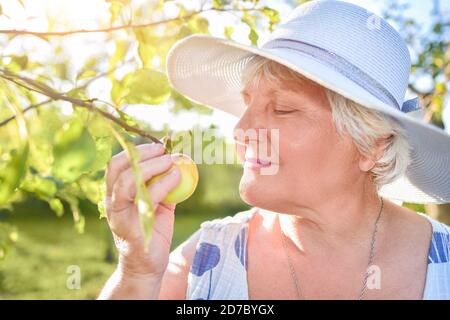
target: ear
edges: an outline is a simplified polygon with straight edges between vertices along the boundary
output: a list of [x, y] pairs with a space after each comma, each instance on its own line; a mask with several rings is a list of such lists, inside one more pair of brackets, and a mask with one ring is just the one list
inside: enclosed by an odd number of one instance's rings
[[386, 135], [377, 139], [372, 153], [369, 157], [367, 156], [361, 156], [359, 162], [359, 166], [362, 171], [369, 172], [375, 165], [376, 161], [378, 161], [383, 155], [389, 139], [393, 136], [391, 135]]

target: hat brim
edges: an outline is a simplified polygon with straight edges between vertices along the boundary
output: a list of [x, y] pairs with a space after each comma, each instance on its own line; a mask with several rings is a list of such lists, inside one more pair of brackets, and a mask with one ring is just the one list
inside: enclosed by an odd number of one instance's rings
[[377, 110], [391, 117], [402, 125], [406, 130], [411, 148], [411, 162], [404, 176], [380, 189], [380, 195], [390, 199], [416, 203], [450, 203], [450, 136], [440, 129], [404, 113], [388, 105], [342, 74], [313, 57], [292, 49], [266, 49], [242, 44], [231, 40], [202, 35], [193, 35], [177, 42], [168, 53], [166, 66], [169, 83], [179, 92], [194, 102], [210, 106], [239, 117], [243, 114], [244, 106], [240, 92], [242, 88], [240, 77], [242, 72], [252, 56], [257, 55], [270, 59], [288, 67], [309, 79], [366, 107]]

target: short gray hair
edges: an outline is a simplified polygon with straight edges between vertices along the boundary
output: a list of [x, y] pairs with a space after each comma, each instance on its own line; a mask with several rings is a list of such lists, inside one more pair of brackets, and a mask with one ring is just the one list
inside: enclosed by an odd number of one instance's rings
[[[351, 137], [359, 152], [365, 156], [370, 156], [376, 146], [377, 141], [384, 138], [384, 153], [375, 163], [374, 167], [369, 171], [378, 190], [384, 185], [392, 182], [404, 174], [410, 162], [410, 147], [405, 130], [394, 118], [372, 109], [363, 106], [331, 90], [324, 88], [331, 107], [332, 116], [337, 132], [341, 136], [346, 133]], [[253, 84], [257, 86], [262, 76], [270, 82], [278, 84], [282, 81], [299, 83], [311, 81], [302, 75], [283, 65], [255, 54], [247, 64], [241, 77], [242, 89], [245, 89], [248, 85]]]

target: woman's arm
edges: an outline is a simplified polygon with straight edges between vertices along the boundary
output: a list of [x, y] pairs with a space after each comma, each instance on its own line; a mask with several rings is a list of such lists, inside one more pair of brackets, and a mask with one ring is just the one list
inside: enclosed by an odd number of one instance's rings
[[199, 230], [180, 245], [170, 254], [168, 267], [163, 275], [146, 274], [136, 271], [140, 269], [138, 259], [129, 259], [122, 257], [119, 261], [117, 268], [105, 285], [98, 298], [99, 299], [145, 299], [154, 300], [158, 299], [165, 300], [181, 300], [186, 298], [188, 275], [195, 253], [196, 247], [199, 237], [200, 232]]
[[159, 299], [162, 300], [182, 300], [186, 299], [186, 294], [188, 282], [188, 275], [194, 259], [196, 248], [200, 235], [200, 230], [198, 230], [193, 235], [175, 249], [171, 254], [169, 260], [169, 264], [163, 278]]
[[157, 276], [131, 273], [125, 271], [119, 265], [106, 283], [99, 296], [98, 299], [104, 299], [123, 300], [127, 299], [134, 300], [150, 300], [158, 299], [162, 281], [161, 277]]

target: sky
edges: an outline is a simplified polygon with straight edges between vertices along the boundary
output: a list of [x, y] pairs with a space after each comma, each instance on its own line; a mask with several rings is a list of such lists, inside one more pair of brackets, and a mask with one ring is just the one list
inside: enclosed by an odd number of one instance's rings
[[[0, 29], [25, 29], [38, 31], [46, 31], [48, 27], [45, 21], [46, 14], [58, 18], [57, 25], [64, 26], [67, 30], [85, 28], [83, 29], [98, 28], [99, 20], [106, 25], [109, 18], [108, 11], [109, 4], [102, 0], [23, 0], [27, 11], [21, 8], [17, 0], [0, 0], [3, 10], [10, 18], [0, 17]], [[156, 129], [160, 129], [166, 122], [173, 130], [186, 130], [197, 124], [207, 126], [212, 123], [218, 126], [225, 136], [231, 138], [232, 130], [237, 121], [237, 119], [223, 112], [215, 110], [211, 117], [187, 112], [182, 112], [176, 116], [170, 113], [166, 105], [160, 106], [133, 105], [126, 108], [126, 112], [148, 122]], [[90, 34], [88, 43], [81, 37], [71, 37], [66, 49], [74, 68], [80, 67], [91, 50], [106, 50], [111, 51], [115, 48], [99, 48], [96, 39], [102, 39], [103, 35], [99, 34]], [[247, 26], [236, 27], [236, 18], [229, 14], [210, 12], [204, 15], [210, 22], [210, 30], [213, 36], [223, 37], [223, 30], [225, 25], [232, 25], [236, 28], [233, 36], [235, 40], [249, 45]], [[40, 46], [38, 51], [32, 49], [37, 47], [35, 41], [28, 38], [27, 41], [15, 41], [2, 53], [25, 51], [39, 59], [46, 55], [48, 59], [54, 59], [50, 54], [50, 50], [46, 51], [44, 46]], [[411, 0], [409, 14], [425, 26], [428, 22], [428, 13], [432, 10], [433, 0]], [[89, 90], [93, 97], [108, 99], [110, 88], [109, 80], [103, 79], [93, 83]], [[345, 0], [364, 7], [373, 12], [380, 15], [386, 1], [366, 0]], [[291, 12], [291, 7], [283, 1], [272, 1], [260, 0], [262, 5], [266, 4], [278, 10], [282, 21]], [[447, 126], [447, 130], [450, 134], [450, 101], [443, 116]], [[450, 1], [441, 1], [441, 11], [445, 14], [450, 14]], [[174, 4], [169, 2], [166, 6], [166, 12], [169, 16], [176, 13]], [[189, 6], [198, 7], [201, 0], [179, 1]], [[259, 44], [263, 43], [269, 33], [261, 33]], [[65, 111], [70, 112], [71, 108], [67, 106]], [[126, 73], [126, 69], [118, 72]], [[426, 81], [422, 84], [426, 86]]]

